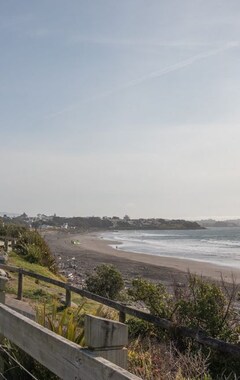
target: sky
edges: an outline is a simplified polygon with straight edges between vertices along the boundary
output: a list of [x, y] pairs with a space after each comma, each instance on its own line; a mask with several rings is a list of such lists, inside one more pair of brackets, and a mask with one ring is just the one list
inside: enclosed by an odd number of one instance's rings
[[240, 216], [240, 176], [238, 171], [240, 160], [240, 106], [240, 4], [239, 0], [120, 0], [68, 0], [43, 0], [39, 1], [21, 0], [0, 0], [0, 173], [0, 211], [33, 214], [41, 213], [73, 216], [112, 215], [136, 217], [187, 218]]

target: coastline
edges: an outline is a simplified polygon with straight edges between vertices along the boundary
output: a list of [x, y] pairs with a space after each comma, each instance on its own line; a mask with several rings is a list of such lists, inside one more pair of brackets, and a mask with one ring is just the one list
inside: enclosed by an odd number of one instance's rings
[[[135, 277], [139, 276], [150, 280], [163, 282], [169, 284], [175, 281], [183, 282], [188, 272], [189, 272], [218, 281], [222, 279], [226, 282], [230, 283], [234, 280], [236, 284], [240, 284], [240, 271], [235, 268], [193, 260], [159, 256], [122, 251], [120, 248], [115, 249], [108, 244], [116, 244], [116, 241], [113, 242], [102, 239], [99, 232], [83, 233], [69, 234], [71, 233], [60, 231], [44, 231], [43, 235], [50, 247], [56, 258], [66, 263], [73, 257], [77, 264], [77, 275], [81, 281], [86, 277], [86, 273], [90, 272], [98, 265], [103, 263], [112, 264], [118, 268], [126, 280], [130, 280]], [[80, 244], [73, 245], [71, 240], [79, 240]]]
[[115, 249], [109, 245], [112, 244], [116, 244], [116, 241], [112, 242], [113, 241], [104, 240], [98, 237], [97, 234], [90, 234], [79, 237], [82, 242], [82, 247], [98, 252], [108, 254], [112, 256], [115, 256], [147, 264], [155, 265], [161, 267], [166, 267], [178, 270], [182, 272], [190, 272], [202, 276], [211, 278], [220, 282], [221, 277], [227, 282], [232, 282], [233, 277], [236, 283], [240, 283], [240, 273], [239, 269], [227, 266], [214, 264], [201, 261], [179, 258], [174, 258], [166, 256], [159, 256], [148, 254], [137, 253], [129, 251], [124, 251], [119, 248]]

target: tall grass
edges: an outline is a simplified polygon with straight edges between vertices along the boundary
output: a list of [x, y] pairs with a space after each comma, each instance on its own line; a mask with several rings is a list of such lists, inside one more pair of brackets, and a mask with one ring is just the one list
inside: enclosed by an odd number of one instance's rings
[[135, 374], [145, 380], [210, 380], [211, 378], [208, 372], [208, 359], [202, 354], [201, 350], [194, 354], [191, 352], [190, 348], [183, 354], [172, 344], [161, 344], [158, 342], [153, 342], [149, 339], [142, 340], [139, 338], [130, 343], [128, 354], [128, 363], [129, 371]]

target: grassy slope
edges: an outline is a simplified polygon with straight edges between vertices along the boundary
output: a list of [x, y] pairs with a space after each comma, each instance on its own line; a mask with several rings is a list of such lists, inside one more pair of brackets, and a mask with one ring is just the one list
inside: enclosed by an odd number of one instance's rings
[[[52, 304], [56, 302], [61, 305], [60, 300], [65, 297], [65, 290], [54, 285], [41, 281], [35, 279], [24, 275], [23, 286], [23, 296], [26, 301], [30, 303], [33, 307], [37, 307], [44, 304], [46, 305], [47, 309], [50, 309]], [[32, 271], [40, 274], [44, 276], [52, 278], [65, 282], [67, 280], [63, 276], [54, 274], [47, 268], [37, 264], [32, 264], [26, 261], [20, 256], [13, 252], [10, 252], [8, 264], [14, 266], [20, 267], [26, 270]], [[16, 273], [10, 273], [10, 279], [7, 286], [7, 292], [17, 295], [17, 290], [18, 276]], [[88, 313], [94, 313], [99, 304], [93, 301], [88, 300], [84, 306], [84, 311]], [[78, 305], [83, 302], [82, 297], [76, 294], [72, 293], [72, 301]]]

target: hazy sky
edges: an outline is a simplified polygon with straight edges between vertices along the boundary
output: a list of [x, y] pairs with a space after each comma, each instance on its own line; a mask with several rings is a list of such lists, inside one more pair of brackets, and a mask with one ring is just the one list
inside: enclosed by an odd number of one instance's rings
[[240, 105], [240, 0], [101, 0], [43, 0], [39, 1], [21, 0], [0, 0], [0, 129], [1, 133], [0, 166], [1, 171], [0, 194], [0, 211], [56, 214], [61, 215], [129, 215], [133, 217], [157, 217], [176, 218], [210, 216], [240, 216]]

